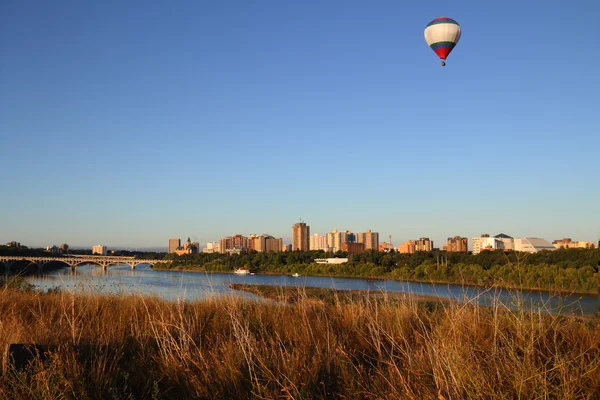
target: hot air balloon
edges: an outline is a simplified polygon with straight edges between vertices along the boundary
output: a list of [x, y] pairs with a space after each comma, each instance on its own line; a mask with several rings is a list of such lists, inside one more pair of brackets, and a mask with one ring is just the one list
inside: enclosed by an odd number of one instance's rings
[[445, 60], [459, 41], [461, 36], [461, 27], [455, 20], [445, 17], [439, 17], [430, 22], [425, 29], [424, 34], [426, 42], [442, 61], [442, 66], [445, 66]]

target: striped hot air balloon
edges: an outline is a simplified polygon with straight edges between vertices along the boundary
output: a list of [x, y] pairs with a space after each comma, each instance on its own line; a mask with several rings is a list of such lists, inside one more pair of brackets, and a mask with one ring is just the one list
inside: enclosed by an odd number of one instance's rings
[[430, 22], [425, 29], [424, 34], [426, 42], [439, 57], [442, 61], [442, 66], [445, 66], [445, 60], [459, 41], [461, 36], [461, 27], [455, 20], [445, 17], [439, 17]]

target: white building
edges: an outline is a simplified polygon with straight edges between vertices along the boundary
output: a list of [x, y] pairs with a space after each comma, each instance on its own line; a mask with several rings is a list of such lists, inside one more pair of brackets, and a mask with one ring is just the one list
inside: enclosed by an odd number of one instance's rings
[[219, 251], [219, 242], [207, 242], [206, 246], [203, 250], [203, 253], [218, 253]]
[[342, 243], [349, 242], [356, 242], [356, 235], [350, 231], [346, 230], [340, 233], [336, 228], [332, 232], [328, 233], [326, 237], [326, 244], [328, 248], [328, 251], [336, 252], [340, 250]]
[[487, 250], [493, 251], [494, 250], [501, 250], [508, 251], [514, 249], [514, 239], [511, 237], [502, 233], [501, 233], [491, 238], [488, 234], [484, 234], [480, 237], [476, 238], [472, 238], [472, 244], [473, 246], [472, 251], [473, 255], [478, 254], [482, 251]]
[[328, 246], [327, 245], [327, 241], [325, 236], [318, 234], [320, 233], [315, 233], [314, 235], [310, 237], [309, 249], [312, 250], [327, 250]]
[[92, 254], [103, 255], [103, 256], [107, 254], [107, 247], [99, 244], [100, 245], [93, 246], [92, 249]]
[[514, 247], [515, 251], [534, 253], [545, 250], [553, 251], [557, 249], [549, 242], [544, 239], [538, 238], [520, 238], [518, 239], [514, 239]]
[[325, 259], [315, 259], [314, 262], [320, 264], [342, 264], [348, 262], [348, 258], [327, 258]]

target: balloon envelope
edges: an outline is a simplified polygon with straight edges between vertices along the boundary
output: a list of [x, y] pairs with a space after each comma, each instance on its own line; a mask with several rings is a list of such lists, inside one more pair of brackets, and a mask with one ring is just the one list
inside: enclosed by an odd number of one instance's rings
[[454, 48], [460, 39], [461, 33], [460, 25], [453, 19], [445, 17], [441, 17], [435, 19], [428, 24], [424, 32], [425, 39], [427, 43], [438, 56], [440, 59], [445, 60]]

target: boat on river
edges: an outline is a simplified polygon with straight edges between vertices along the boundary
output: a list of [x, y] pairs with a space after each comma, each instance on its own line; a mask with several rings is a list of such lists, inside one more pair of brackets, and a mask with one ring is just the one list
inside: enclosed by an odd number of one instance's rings
[[293, 277], [297, 277], [301, 276], [297, 273], [292, 274]]
[[249, 270], [245, 268], [239, 268], [233, 272], [236, 274], [242, 275], [246, 275], [250, 274], [250, 270]]

